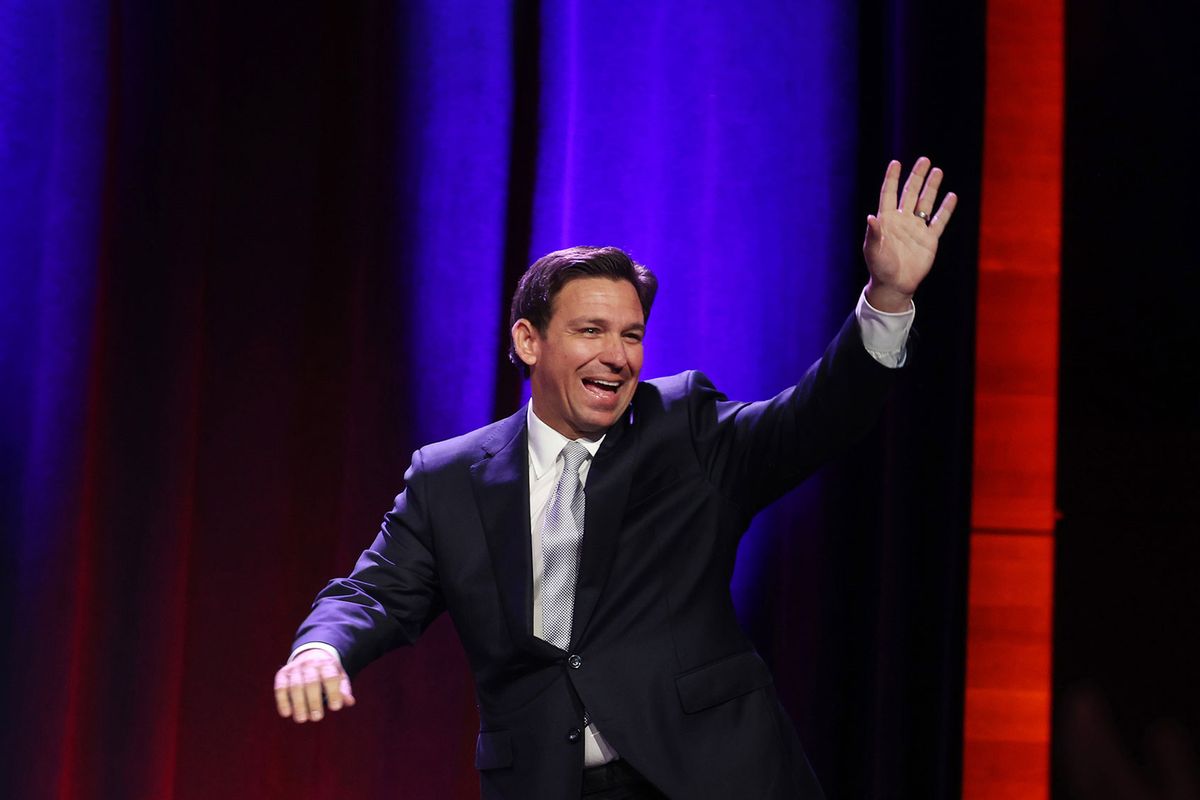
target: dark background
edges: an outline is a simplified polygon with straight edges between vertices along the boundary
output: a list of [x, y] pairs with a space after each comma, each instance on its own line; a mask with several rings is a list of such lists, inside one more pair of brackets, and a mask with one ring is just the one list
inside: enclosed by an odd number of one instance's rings
[[[1166, 796], [1163, 786], [1180, 784], [1180, 772], [1191, 772], [1191, 796], [1196, 796], [1200, 739], [1200, 694], [1196, 682], [1200, 610], [1196, 582], [1200, 560], [1200, 467], [1200, 370], [1197, 365], [1195, 195], [1198, 179], [1194, 131], [1200, 105], [1200, 66], [1192, 36], [1199, 19], [1194, 5], [1174, 3], [1068, 2], [1058, 480], [1054, 658], [1054, 787], [1056, 796]], [[1186, 771], [1172, 765], [1170, 741], [1184, 739]], [[1107, 746], [1113, 739], [1124, 757], [1114, 759]], [[1126, 758], [1137, 778], [1122, 773]]]

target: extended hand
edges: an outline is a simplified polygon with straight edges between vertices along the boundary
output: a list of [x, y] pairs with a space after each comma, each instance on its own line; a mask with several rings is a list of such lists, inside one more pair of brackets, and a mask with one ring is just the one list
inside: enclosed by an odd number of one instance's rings
[[929, 158], [922, 157], [917, 160], [897, 201], [897, 191], [902, 168], [898, 161], [891, 161], [887, 168], [880, 194], [878, 214], [868, 216], [863, 252], [870, 275], [867, 292], [868, 303], [879, 310], [893, 312], [906, 311], [910, 306], [911, 297], [932, 267], [939, 239], [953, 213], [957, 200], [955, 193], [947, 194], [935, 214], [933, 208], [943, 175], [941, 168], [932, 168]]
[[274, 687], [278, 713], [284, 718], [291, 717], [299, 724], [308, 720], [319, 721], [323, 716], [323, 708], [326, 703], [332, 712], [355, 704], [349, 679], [336, 658], [329, 653], [319, 649], [301, 651], [295, 658], [276, 673]]

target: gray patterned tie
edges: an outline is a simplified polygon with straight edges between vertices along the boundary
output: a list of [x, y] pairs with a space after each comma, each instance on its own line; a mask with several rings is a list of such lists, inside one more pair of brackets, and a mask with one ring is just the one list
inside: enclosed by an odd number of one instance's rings
[[580, 443], [572, 441], [567, 443], [561, 452], [564, 460], [563, 470], [547, 505], [542, 532], [543, 566], [542, 593], [544, 639], [552, 644], [565, 650], [570, 643], [573, 607], [578, 569], [580, 546], [584, 530], [585, 497], [578, 470], [589, 456], [587, 449]]

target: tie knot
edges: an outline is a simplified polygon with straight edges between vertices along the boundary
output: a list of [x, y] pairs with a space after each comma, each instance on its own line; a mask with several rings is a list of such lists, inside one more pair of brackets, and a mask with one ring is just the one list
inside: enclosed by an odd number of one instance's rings
[[564, 462], [564, 472], [569, 471], [578, 472], [579, 469], [589, 456], [587, 449], [581, 443], [574, 441], [566, 443], [562, 451]]

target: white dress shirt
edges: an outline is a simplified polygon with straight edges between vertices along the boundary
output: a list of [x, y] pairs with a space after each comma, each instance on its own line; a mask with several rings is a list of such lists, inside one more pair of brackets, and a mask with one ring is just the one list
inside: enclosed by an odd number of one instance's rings
[[[541, 532], [546, 506], [563, 468], [561, 450], [569, 440], [543, 422], [534, 412], [532, 402], [526, 407], [529, 471], [533, 613], [533, 635], [543, 638], [541, 595], [543, 568]], [[906, 360], [906, 343], [915, 314], [915, 305], [905, 312], [891, 313], [877, 310], [867, 302], [864, 288], [855, 309], [864, 347], [875, 360], [890, 368], [902, 367]], [[584, 766], [588, 767], [601, 765], [620, 757], [592, 724], [588, 724], [584, 738]], [[311, 642], [300, 646], [291, 655], [289, 661], [305, 650], [320, 649], [341, 660], [337, 650], [327, 643]], [[604, 440], [602, 436], [594, 441], [583, 439], [578, 440], [593, 458]], [[591, 457], [579, 467], [580, 479], [585, 489], [591, 462]]]

